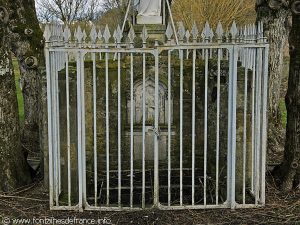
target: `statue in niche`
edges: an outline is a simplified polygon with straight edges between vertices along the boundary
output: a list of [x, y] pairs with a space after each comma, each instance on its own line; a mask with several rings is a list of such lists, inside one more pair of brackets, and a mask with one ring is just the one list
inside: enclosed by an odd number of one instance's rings
[[[136, 81], [135, 80], [133, 91], [134, 93], [133, 98], [133, 102], [131, 102], [130, 95], [127, 96], [127, 121], [129, 125], [131, 122], [131, 105], [133, 105], [133, 114], [134, 136], [133, 134], [134, 142], [134, 159], [140, 161], [143, 156], [142, 152], [143, 148], [143, 126], [142, 128], [143, 120], [143, 80], [141, 79]], [[167, 156], [168, 131], [165, 127], [167, 124], [169, 114], [171, 117], [171, 124], [173, 124], [173, 102], [172, 98], [168, 100], [168, 91], [167, 87], [164, 83], [160, 81], [158, 85], [158, 121], [159, 125], [158, 129], [159, 135], [159, 160], [165, 160]], [[152, 76], [148, 76], [145, 81], [145, 147], [145, 160], [154, 160], [154, 134], [153, 128], [155, 121], [155, 80]], [[171, 101], [171, 112], [168, 111], [168, 101]], [[126, 130], [126, 135], [130, 138], [130, 130]], [[172, 129], [172, 136], [174, 135], [174, 131]]]
[[[155, 82], [152, 78], [148, 77], [145, 82], [146, 91], [145, 98], [145, 121], [147, 125], [153, 125], [155, 118]], [[134, 90], [134, 124], [142, 124], [143, 114], [143, 85], [142, 80], [140, 80], [134, 84]], [[165, 124], [167, 120], [168, 116], [168, 110], [166, 106], [168, 101], [167, 96], [167, 89], [164, 84], [163, 85], [160, 81], [159, 86], [159, 94], [158, 98], [159, 102], [159, 111], [158, 109], [159, 117], [159, 124]], [[131, 109], [131, 103], [129, 98], [127, 103], [128, 109], [128, 115], [130, 115]], [[128, 123], [130, 123], [130, 116], [128, 116]]]

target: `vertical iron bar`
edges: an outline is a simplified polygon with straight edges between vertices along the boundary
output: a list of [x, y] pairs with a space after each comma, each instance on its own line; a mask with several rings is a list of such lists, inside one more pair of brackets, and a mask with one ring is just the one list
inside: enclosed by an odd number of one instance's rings
[[121, 125], [121, 56], [120, 54], [122, 53], [118, 53], [118, 206], [121, 207], [121, 184], [122, 186], [121, 170], [122, 165], [121, 162], [121, 128], [122, 130]]
[[48, 41], [45, 45], [45, 56], [46, 66], [47, 86], [47, 97], [48, 117], [48, 136], [49, 156], [49, 195], [50, 209], [54, 206], [53, 197], [53, 153], [54, 149], [52, 137], [53, 137], [53, 132], [52, 128], [53, 122], [52, 118], [53, 114], [52, 109], [52, 95], [53, 89], [51, 76], [52, 72], [51, 67], [52, 69], [52, 62], [50, 56], [49, 48], [49, 44]]
[[248, 58], [249, 51], [250, 50], [246, 49], [243, 52], [245, 58], [244, 63], [245, 61], [245, 68], [244, 95], [244, 116], [243, 143], [243, 204], [245, 204], [246, 198], [246, 163], [247, 155], [246, 157], [247, 151], [247, 113], [248, 95], [248, 64], [249, 56]]
[[267, 106], [268, 96], [268, 91], [267, 93], [268, 87], [268, 65], [269, 51], [269, 47], [268, 44], [265, 48], [264, 59], [263, 64], [264, 68], [263, 77], [263, 109], [262, 128], [262, 136], [263, 134], [262, 141], [262, 152], [261, 163], [262, 161], [261, 170], [261, 202], [264, 206], [265, 202], [265, 181], [266, 161], [267, 141], [267, 110], [268, 104]]
[[255, 110], [254, 117], [255, 115], [254, 133], [254, 154], [253, 173], [253, 184], [254, 190], [253, 188], [253, 193], [255, 197], [255, 204], [257, 204], [258, 200], [256, 196], [257, 194], [257, 180], [257, 140], [257, 130], [258, 124], [257, 126], [258, 121], [257, 117], [258, 109], [258, 88], [259, 70], [259, 61], [258, 57], [259, 55], [259, 51], [260, 50], [256, 49], [257, 58], [256, 59], [256, 65], [255, 88]]
[[70, 139], [70, 103], [69, 78], [69, 64], [68, 53], [69, 52], [65, 53], [66, 67], [66, 99], [67, 117], [67, 151], [68, 169], [68, 205], [71, 206], [71, 158]]
[[209, 51], [208, 49], [205, 49], [205, 97], [204, 116], [204, 206], [208, 205], [207, 204], [207, 163], [207, 141], [208, 121], [207, 123], [208, 117], [208, 78], [209, 74], [208, 69]]
[[83, 198], [83, 207], [85, 207], [87, 202], [86, 189], [86, 184], [87, 186], [86, 179], [86, 141], [85, 132], [86, 134], [85, 127], [85, 82], [84, 69], [85, 65], [84, 64], [85, 56], [83, 52], [82, 51], [81, 58], [81, 77], [80, 75], [81, 81], [81, 103], [82, 101], [81, 113], [82, 121], [81, 119], [82, 127], [82, 156], [81, 154], [82, 160], [82, 182], [83, 188], [82, 186]]
[[52, 130], [53, 134], [52, 138], [53, 138], [53, 180], [53, 191], [55, 203], [56, 207], [57, 205], [57, 193], [56, 189], [57, 185], [57, 178], [58, 180], [57, 173], [57, 147], [56, 124], [56, 104], [55, 100], [56, 100], [55, 94], [56, 90], [55, 85], [55, 52], [51, 52], [51, 75], [51, 83], [52, 93], [51, 91], [52, 97], [53, 117]]
[[143, 107], [142, 105], [143, 109], [143, 137], [142, 156], [142, 195], [142, 207], [144, 210], [145, 206], [145, 147], [146, 149], [145, 141], [146, 135], [145, 135], [146, 117], [146, 56], [144, 52], [143, 54]]
[[131, 66], [130, 71], [131, 69], [130, 75], [131, 73], [130, 80], [130, 97], [131, 101], [130, 122], [130, 134], [131, 132], [130, 141], [130, 206], [132, 209], [133, 205], [133, 171], [134, 167], [133, 162], [133, 157], [134, 139], [133, 129], [134, 117], [134, 99], [133, 86], [134, 74], [133, 67], [133, 54], [132, 52], [130, 56], [131, 60]]
[[232, 135], [232, 140], [231, 159], [231, 167], [232, 165], [231, 172], [231, 198], [230, 202], [231, 204], [231, 208], [234, 209], [236, 205], [235, 198], [235, 193], [236, 173], [236, 123], [237, 97], [237, 67], [239, 47], [235, 46], [234, 46], [232, 59], [233, 57], [233, 72], [232, 77], [233, 75], [232, 83], [233, 81], [232, 89], [233, 87], [232, 94], [232, 125], [231, 123], [232, 129], [231, 127]]
[[105, 73], [106, 91], [106, 183], [106, 203], [108, 207], [110, 203], [110, 176], [110, 161], [109, 163], [110, 158], [109, 153], [110, 155], [110, 148], [109, 137], [110, 139], [109, 131], [110, 133], [109, 124], [109, 75], [108, 60], [109, 54], [107, 51], [105, 54], [105, 68], [106, 72]]
[[94, 151], [94, 194], [95, 202], [94, 200], [95, 206], [96, 208], [97, 206], [97, 196], [98, 182], [97, 163], [97, 91], [96, 93], [97, 88], [96, 71], [96, 57], [95, 53], [92, 53], [93, 69], [93, 110], [94, 128]]
[[220, 87], [221, 69], [221, 61], [222, 49], [218, 49], [218, 65], [217, 90], [217, 120], [216, 143], [216, 205], [220, 204], [219, 203], [219, 156], [220, 138]]
[[171, 204], [171, 124], [171, 84], [171, 52], [169, 49], [168, 54], [168, 206], [172, 205]]
[[193, 87], [192, 94], [192, 205], [196, 204], [195, 203], [195, 121], [196, 109], [195, 111], [196, 105], [195, 107], [196, 101], [196, 49], [193, 49], [193, 72], [192, 83]]
[[255, 125], [256, 121], [255, 116], [255, 101], [256, 95], [255, 97], [256, 89], [256, 66], [257, 62], [256, 55], [256, 49], [252, 49], [253, 66], [252, 73], [252, 113], [251, 125], [252, 123], [252, 129], [251, 127], [252, 132], [251, 139], [252, 139], [251, 150], [251, 192], [254, 193], [254, 182], [255, 170], [254, 172], [255, 164]]
[[82, 210], [83, 203], [82, 202], [82, 196], [83, 192], [82, 187], [83, 180], [82, 175], [83, 171], [82, 170], [82, 124], [82, 113], [81, 109], [82, 107], [81, 96], [82, 92], [81, 87], [81, 53], [80, 49], [77, 53], [77, 64], [76, 62], [77, 70], [77, 106], [78, 134], [78, 182], [78, 194], [79, 200], [78, 205], [80, 210]]
[[230, 64], [229, 73], [229, 88], [228, 111], [228, 142], [227, 165], [227, 203], [232, 209], [235, 208], [236, 203], [235, 202], [235, 177], [236, 143], [236, 110], [237, 88], [237, 69], [238, 53], [239, 49], [233, 44], [229, 51], [229, 59], [230, 57], [229, 66]]
[[60, 178], [59, 173], [59, 163], [58, 144], [59, 142], [58, 135], [59, 137], [58, 132], [59, 126], [58, 128], [59, 121], [58, 123], [59, 118], [58, 107], [58, 99], [57, 97], [58, 93], [58, 89], [57, 85], [58, 81], [57, 62], [57, 52], [54, 52], [53, 55], [53, 61], [54, 71], [53, 75], [54, 77], [53, 81], [54, 81], [53, 85], [54, 89], [53, 93], [54, 111], [54, 123], [55, 149], [55, 158], [54, 156], [55, 163], [54, 167], [55, 179], [55, 195], [56, 205], [59, 206], [59, 183]]
[[55, 91], [56, 97], [55, 95], [56, 109], [55, 107], [57, 117], [56, 120], [56, 124], [57, 146], [57, 160], [56, 158], [58, 179], [57, 188], [57, 201], [61, 192], [61, 161], [60, 152], [61, 154], [60, 145], [60, 116], [59, 97], [59, 79], [58, 75], [59, 71], [60, 58], [59, 60], [60, 53], [56, 53], [55, 62], [55, 83], [56, 93]]
[[232, 83], [233, 75], [232, 77], [233, 71], [233, 56], [232, 58], [233, 52], [233, 48], [229, 49], [226, 50], [226, 53], [230, 54], [229, 67], [228, 95], [228, 130], [227, 153], [227, 199], [226, 201], [228, 205], [230, 205], [231, 197], [231, 191], [230, 193], [231, 187], [231, 178], [232, 172], [231, 174], [232, 164], [231, 152], [232, 148], [232, 134], [231, 130], [232, 118], [232, 103], [233, 99], [232, 94]]
[[[158, 154], [159, 148], [158, 141], [158, 137], [155, 133], [154, 138], [154, 207], [158, 207], [159, 205], [159, 158]], [[155, 56], [155, 122], [154, 129], [158, 131], [159, 121], [159, 52], [157, 48], [156, 48], [154, 56]], [[154, 45], [157, 46], [157, 43]]]
[[184, 102], [183, 97], [183, 50], [179, 50], [180, 58], [180, 206], [184, 205], [183, 204], [183, 100]]
[[255, 180], [255, 204], [258, 204], [260, 190], [259, 190], [260, 170], [260, 160], [261, 140], [261, 89], [262, 69], [262, 49], [258, 49], [258, 59], [257, 78], [257, 88], [256, 107], [257, 105], [256, 112], [256, 158], [255, 175], [256, 173]]

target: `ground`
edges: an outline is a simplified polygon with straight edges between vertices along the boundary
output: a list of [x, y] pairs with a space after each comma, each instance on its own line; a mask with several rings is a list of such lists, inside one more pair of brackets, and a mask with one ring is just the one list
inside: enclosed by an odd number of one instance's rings
[[196, 210], [174, 211], [169, 211], [149, 210], [141, 212], [88, 212], [52, 211], [49, 210], [48, 197], [48, 193], [42, 182], [38, 181], [30, 186], [19, 189], [12, 193], [0, 194], [0, 225], [4, 218], [16, 219], [15, 218], [29, 219], [38, 218], [47, 218], [66, 219], [67, 218], [87, 218], [102, 219], [106, 218], [114, 224], [120, 224], [149, 225], [147, 224], [167, 225], [172, 224], [177, 225], [186, 224], [190, 225], [195, 224], [281, 224], [300, 224], [300, 192], [281, 193], [275, 186], [272, 177], [268, 176], [267, 189], [267, 203], [265, 207], [256, 209], [220, 210]]

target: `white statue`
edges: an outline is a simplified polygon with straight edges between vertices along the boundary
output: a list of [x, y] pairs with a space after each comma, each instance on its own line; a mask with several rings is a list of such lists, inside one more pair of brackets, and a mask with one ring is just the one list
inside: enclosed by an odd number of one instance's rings
[[140, 0], [138, 7], [138, 15], [143, 16], [160, 16], [161, 14], [161, 0]]
[[140, 24], [162, 24], [161, 8], [161, 0], [135, 0], [135, 4], [137, 7], [138, 14], [137, 17], [137, 23]]

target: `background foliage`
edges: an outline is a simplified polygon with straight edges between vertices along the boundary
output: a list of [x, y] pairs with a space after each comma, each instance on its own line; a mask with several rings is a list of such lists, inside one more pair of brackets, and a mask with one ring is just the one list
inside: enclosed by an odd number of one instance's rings
[[256, 17], [255, 6], [255, 0], [187, 0], [174, 0], [172, 8], [173, 12], [174, 19], [177, 21], [183, 21], [189, 29], [193, 24], [195, 20], [198, 25], [203, 25], [207, 20], [214, 28], [220, 20], [223, 23], [224, 27], [229, 27], [231, 24], [234, 18], [238, 24], [246, 24], [250, 23], [255, 22]]

